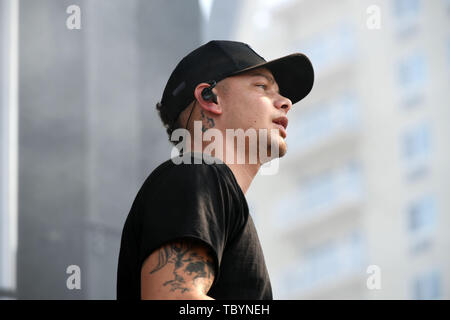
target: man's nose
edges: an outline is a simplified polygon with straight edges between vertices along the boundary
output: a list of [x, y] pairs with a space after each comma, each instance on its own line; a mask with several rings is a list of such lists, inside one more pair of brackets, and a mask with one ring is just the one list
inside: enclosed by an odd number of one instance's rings
[[279, 109], [281, 109], [285, 110], [286, 114], [292, 107], [292, 103], [291, 100], [281, 95], [278, 95], [278, 97], [275, 102], [275, 106]]

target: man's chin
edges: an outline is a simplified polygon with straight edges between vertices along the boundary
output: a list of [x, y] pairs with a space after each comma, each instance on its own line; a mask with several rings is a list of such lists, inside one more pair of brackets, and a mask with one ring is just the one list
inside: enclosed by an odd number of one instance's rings
[[279, 158], [284, 157], [287, 152], [287, 145], [284, 139], [280, 137], [280, 141], [281, 140], [278, 144], [278, 156]]
[[284, 157], [287, 152], [287, 147], [285, 143], [284, 142], [283, 146], [280, 146], [279, 153], [279, 158]]
[[[267, 155], [270, 161], [276, 158], [280, 158], [284, 156], [287, 152], [287, 145], [285, 141], [285, 139], [280, 136], [276, 137], [278, 138], [272, 139], [271, 140], [271, 144], [270, 142], [267, 146]], [[273, 156], [272, 154], [272, 149], [274, 152]]]

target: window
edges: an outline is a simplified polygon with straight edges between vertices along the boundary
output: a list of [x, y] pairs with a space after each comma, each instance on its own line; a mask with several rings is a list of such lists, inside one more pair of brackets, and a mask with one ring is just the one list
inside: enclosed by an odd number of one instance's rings
[[[313, 39], [309, 41], [303, 39], [299, 42], [301, 45], [292, 47], [292, 51], [298, 51], [303, 52], [310, 58], [316, 73], [318, 74], [325, 70], [333, 67], [339, 64], [352, 62], [352, 61], [356, 55], [356, 45], [354, 29], [350, 26], [344, 23], [342, 23], [332, 28], [328, 29], [325, 33], [314, 35]], [[302, 44], [306, 43], [306, 47]]]
[[401, 18], [407, 16], [416, 15], [419, 13], [420, 9], [420, 0], [395, 0], [394, 3], [394, 10], [395, 16]]
[[404, 60], [400, 62], [399, 71], [399, 79], [401, 87], [407, 89], [411, 88], [418, 89], [422, 84], [423, 86], [426, 74], [425, 69], [425, 60], [423, 55], [416, 53], [405, 58]]
[[300, 202], [297, 195], [299, 192], [299, 190], [294, 190], [280, 199], [277, 204], [273, 206], [273, 213], [274, 211], [273, 220], [274, 224], [279, 228], [286, 228], [288, 227], [300, 219], [301, 219], [303, 213], [300, 208]]
[[435, 200], [432, 196], [427, 196], [412, 204], [409, 209], [409, 228], [410, 232], [414, 233], [429, 229], [435, 226], [436, 214], [436, 209]]
[[312, 146], [316, 145], [327, 139], [331, 138], [337, 133], [347, 131], [354, 131], [358, 130], [359, 122], [358, 104], [355, 96], [351, 93], [345, 92], [339, 96], [334, 100], [326, 102], [316, 106], [299, 116], [297, 125], [293, 128], [287, 138], [288, 147], [301, 151], [306, 150]]
[[413, 281], [413, 299], [420, 300], [424, 300], [439, 299], [441, 295], [441, 278], [440, 273], [436, 270], [431, 270], [433, 271], [426, 272], [415, 277]]
[[433, 196], [427, 195], [413, 202], [409, 207], [407, 211], [408, 219], [408, 228], [411, 239], [411, 251], [416, 254], [427, 250], [430, 246], [437, 223], [437, 216], [436, 201]]
[[364, 245], [360, 230], [355, 229], [341, 237], [325, 241], [307, 249], [301, 256], [302, 259], [297, 261], [281, 273], [283, 280], [282, 294], [286, 296], [308, 290], [327, 283], [337, 281], [343, 277], [354, 274], [362, 274], [365, 272], [364, 267]]
[[414, 33], [417, 26], [421, 8], [421, 0], [396, 0], [393, 2], [394, 6], [394, 18], [396, 22], [398, 34], [402, 37], [404, 37]]
[[[309, 111], [300, 118], [299, 123], [288, 137], [288, 144], [297, 149], [305, 149], [315, 144], [323, 139], [328, 135], [332, 124], [331, 117], [331, 111], [329, 106], [317, 106], [317, 107]], [[290, 138], [294, 139], [296, 140], [290, 140]]]
[[312, 210], [319, 209], [322, 207], [327, 206], [334, 202], [336, 198], [336, 188], [334, 178], [332, 172], [324, 172], [314, 177], [304, 185], [302, 189], [303, 199], [302, 208], [308, 210]]
[[429, 124], [420, 124], [407, 130], [404, 134], [402, 140], [402, 151], [407, 173], [409, 179], [416, 179], [422, 177], [427, 171], [429, 164], [431, 153], [431, 136]]
[[356, 98], [353, 94], [347, 92], [343, 94], [335, 101], [333, 111], [333, 121], [337, 129], [356, 129], [359, 124], [359, 111]]
[[424, 55], [420, 53], [415, 53], [405, 57], [399, 62], [398, 69], [398, 81], [400, 88], [402, 102], [407, 106], [411, 106], [416, 104], [421, 101], [427, 81], [427, 67]]
[[354, 161], [350, 161], [341, 167], [319, 173], [300, 183], [297, 188], [287, 195], [273, 208], [275, 223], [282, 228], [289, 227], [294, 223], [307, 220], [335, 207], [345, 203], [359, 201], [362, 195], [361, 178], [361, 170], [359, 164]]
[[404, 154], [407, 159], [417, 158], [423, 155], [428, 153], [430, 148], [429, 135], [429, 130], [426, 125], [422, 125], [406, 133], [404, 139]]
[[359, 166], [354, 162], [350, 162], [342, 167], [329, 171], [320, 174], [303, 183], [301, 187], [300, 196], [301, 205], [300, 210], [304, 212], [309, 212], [312, 214], [322, 209], [328, 209], [341, 203], [348, 200], [357, 200], [361, 195], [361, 174]]
[[308, 273], [312, 280], [312, 284], [313, 284], [327, 278], [333, 277], [339, 270], [339, 260], [338, 253], [339, 247], [337, 243], [329, 241], [329, 242], [324, 243], [310, 249], [305, 253], [305, 259], [308, 266]]

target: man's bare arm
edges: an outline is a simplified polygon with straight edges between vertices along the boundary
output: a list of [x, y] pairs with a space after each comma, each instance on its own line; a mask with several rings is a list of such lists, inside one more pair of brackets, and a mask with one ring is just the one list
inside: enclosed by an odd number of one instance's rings
[[185, 238], [164, 245], [153, 252], [144, 262], [141, 269], [141, 299], [162, 299], [175, 300], [179, 299], [192, 300], [214, 299], [206, 295], [214, 281], [215, 273], [213, 256], [209, 249], [209, 247], [200, 241], [190, 238]]

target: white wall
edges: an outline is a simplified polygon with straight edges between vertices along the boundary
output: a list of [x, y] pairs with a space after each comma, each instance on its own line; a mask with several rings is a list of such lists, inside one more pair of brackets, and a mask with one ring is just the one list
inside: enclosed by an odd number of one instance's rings
[[1, 114], [0, 121], [0, 175], [1, 179], [0, 190], [0, 298], [7, 296], [15, 291], [16, 283], [15, 269], [16, 261], [17, 235], [17, 117], [17, 27], [18, 0], [0, 0], [0, 18], [1, 26], [0, 41], [1, 45], [0, 60], [0, 93], [1, 91], [0, 110]]

